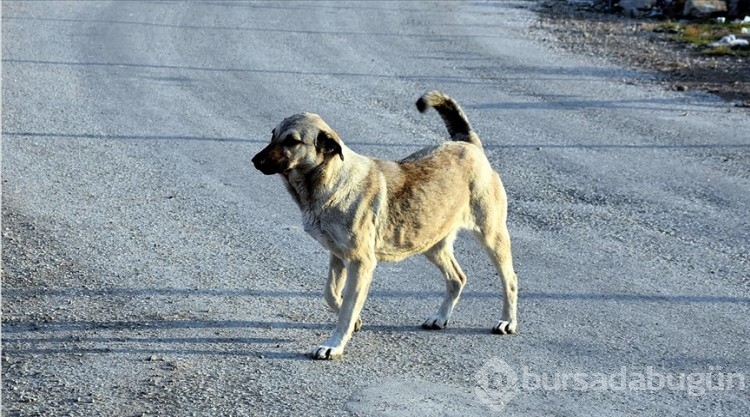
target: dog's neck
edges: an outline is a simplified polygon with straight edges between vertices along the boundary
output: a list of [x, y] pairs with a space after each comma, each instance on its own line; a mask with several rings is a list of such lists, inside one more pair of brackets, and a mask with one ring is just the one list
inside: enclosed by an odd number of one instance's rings
[[316, 192], [316, 184], [320, 182], [322, 168], [317, 167], [309, 172], [302, 172], [298, 170], [293, 170], [286, 173], [282, 174], [286, 188], [297, 204], [302, 211], [307, 211], [315, 206]]
[[343, 161], [337, 156], [333, 156], [322, 164], [308, 171], [294, 170], [282, 174], [287, 189], [299, 207], [304, 212], [317, 212], [328, 207], [337, 205], [337, 201], [333, 201], [334, 196], [340, 198], [348, 193], [341, 194], [341, 190], [352, 186], [352, 182], [357, 182], [357, 178], [352, 176], [347, 169], [347, 164], [361, 164], [361, 156], [344, 147], [343, 151], [344, 157]]

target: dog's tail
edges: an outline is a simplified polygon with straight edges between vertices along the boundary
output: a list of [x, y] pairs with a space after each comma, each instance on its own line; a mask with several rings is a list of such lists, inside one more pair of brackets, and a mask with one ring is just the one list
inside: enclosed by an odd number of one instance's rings
[[426, 93], [416, 102], [417, 109], [423, 113], [430, 107], [435, 108], [443, 120], [445, 124], [450, 136], [453, 141], [461, 141], [471, 143], [482, 148], [481, 142], [478, 136], [473, 130], [464, 112], [457, 102], [442, 92], [434, 90]]

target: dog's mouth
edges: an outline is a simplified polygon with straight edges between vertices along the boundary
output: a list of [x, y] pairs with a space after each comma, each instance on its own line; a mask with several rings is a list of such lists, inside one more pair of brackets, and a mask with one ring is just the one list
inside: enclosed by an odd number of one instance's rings
[[265, 175], [272, 175], [277, 174], [282, 172], [274, 169], [270, 169], [267, 167], [258, 168], [258, 170], [262, 172]]

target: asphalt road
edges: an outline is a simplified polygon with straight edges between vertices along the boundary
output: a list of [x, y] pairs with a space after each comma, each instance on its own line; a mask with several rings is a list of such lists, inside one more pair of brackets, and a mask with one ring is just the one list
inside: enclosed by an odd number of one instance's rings
[[[658, 415], [745, 416], [750, 406], [750, 120], [741, 110], [702, 94], [667, 92], [649, 84], [645, 75], [613, 67], [595, 58], [560, 53], [534, 26], [533, 2], [168, 2], [2, 2], [2, 198], [3, 229], [2, 348], [2, 416], [266, 415], [457, 416], [611, 416]], [[520, 284], [519, 335], [497, 336], [489, 333], [500, 314], [500, 288], [492, 265], [469, 235], [460, 236], [455, 252], [470, 280], [448, 330], [422, 331], [419, 324], [440, 304], [443, 283], [436, 269], [421, 257], [379, 266], [363, 315], [364, 325], [338, 362], [311, 361], [306, 354], [335, 327], [322, 297], [328, 256], [302, 229], [298, 211], [279, 180], [254, 171], [249, 160], [270, 139], [270, 130], [287, 115], [307, 110], [321, 114], [355, 152], [395, 159], [447, 137], [437, 114], [419, 115], [412, 103], [429, 89], [441, 89], [460, 101], [485, 144], [490, 161], [501, 173], [510, 198], [510, 227]]]

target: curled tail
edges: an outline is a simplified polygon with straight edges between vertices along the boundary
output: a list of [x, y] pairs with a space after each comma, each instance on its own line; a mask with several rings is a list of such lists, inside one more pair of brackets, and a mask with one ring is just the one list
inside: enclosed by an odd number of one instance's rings
[[434, 108], [442, 118], [445, 124], [450, 136], [453, 141], [461, 141], [471, 143], [481, 148], [482, 144], [478, 136], [473, 130], [465, 114], [457, 102], [442, 92], [434, 90], [426, 93], [416, 102], [417, 109], [423, 113], [430, 107]]

